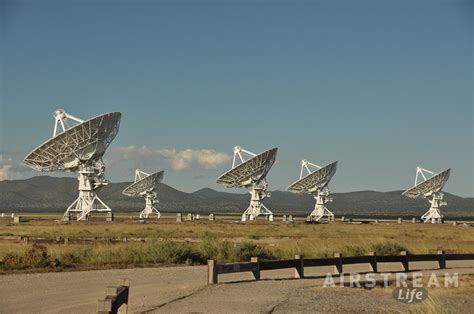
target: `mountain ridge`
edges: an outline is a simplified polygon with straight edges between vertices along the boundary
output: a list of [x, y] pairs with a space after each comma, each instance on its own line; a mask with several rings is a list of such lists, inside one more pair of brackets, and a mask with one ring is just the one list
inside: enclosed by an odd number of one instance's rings
[[[63, 212], [77, 197], [77, 179], [69, 177], [36, 176], [28, 179], [0, 181], [0, 211]], [[383, 192], [366, 190], [330, 194], [334, 201], [326, 206], [337, 215], [364, 215], [419, 216], [429, 209], [429, 202], [425, 199], [411, 199], [401, 195], [402, 190]], [[158, 186], [158, 209], [163, 212], [241, 212], [246, 209], [249, 203], [249, 195], [245, 193], [237, 193], [218, 191], [206, 187], [190, 193], [181, 191], [162, 183]], [[295, 213], [302, 214], [311, 211], [315, 203], [314, 198], [310, 195], [298, 195], [286, 191], [276, 190], [271, 192], [272, 196], [264, 200], [266, 206], [276, 213]], [[99, 191], [100, 197], [116, 212], [141, 210], [144, 206], [144, 199], [124, 196], [122, 192], [131, 182], [111, 183]], [[445, 198], [449, 204], [441, 209], [448, 216], [474, 216], [474, 198], [457, 196], [449, 193], [445, 193]]]

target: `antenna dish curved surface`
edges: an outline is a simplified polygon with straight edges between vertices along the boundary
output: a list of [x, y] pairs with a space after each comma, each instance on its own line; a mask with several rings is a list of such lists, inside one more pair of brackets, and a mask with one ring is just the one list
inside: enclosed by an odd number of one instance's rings
[[97, 116], [74, 126], [55, 136], [42, 144], [25, 157], [24, 163], [35, 170], [51, 172], [52, 171], [75, 171], [84, 161], [95, 160], [103, 156], [106, 150], [118, 133], [121, 116], [121, 112], [112, 112]]
[[308, 193], [321, 189], [327, 186], [335, 173], [337, 168], [337, 160], [307, 175], [294, 183], [288, 187], [288, 191], [299, 194]]
[[216, 180], [217, 183], [222, 184], [228, 187], [243, 187], [248, 186], [265, 178], [274, 163], [276, 159], [278, 148], [272, 148], [247, 160], [225, 173]]
[[144, 193], [148, 191], [153, 190], [163, 179], [164, 175], [164, 171], [158, 171], [143, 178], [132, 184], [122, 191], [122, 194], [133, 197], [139, 197]]
[[408, 189], [401, 194], [411, 198], [426, 197], [431, 195], [434, 193], [440, 192], [449, 178], [451, 168], [448, 169], [434, 175], [430, 178]]

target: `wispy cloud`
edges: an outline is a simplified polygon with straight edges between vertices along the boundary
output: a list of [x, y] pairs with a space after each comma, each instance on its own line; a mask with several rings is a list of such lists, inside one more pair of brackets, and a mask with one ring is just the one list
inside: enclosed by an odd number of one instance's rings
[[109, 162], [114, 163], [117, 161], [133, 161], [136, 165], [163, 164], [171, 168], [176, 171], [181, 171], [192, 168], [210, 169], [218, 167], [230, 161], [231, 160], [231, 156], [225, 153], [210, 149], [190, 149], [178, 150], [174, 148], [153, 149], [146, 146], [138, 147], [133, 145], [124, 147], [112, 148], [109, 155]]
[[0, 181], [7, 180], [23, 179], [31, 175], [33, 171], [21, 164], [21, 162], [15, 159], [6, 156], [0, 153]]

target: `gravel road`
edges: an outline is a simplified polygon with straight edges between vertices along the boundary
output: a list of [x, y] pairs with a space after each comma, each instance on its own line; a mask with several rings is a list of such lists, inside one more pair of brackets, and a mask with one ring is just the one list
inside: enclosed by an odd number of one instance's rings
[[[132, 269], [4, 275], [0, 276], [0, 313], [95, 313], [98, 298], [104, 298], [106, 286], [117, 285], [119, 278], [129, 278], [131, 283], [130, 296], [130, 313], [148, 312], [165, 313], [188, 312], [282, 312], [342, 312], [381, 311], [389, 309], [402, 309], [406, 307], [391, 298], [390, 294], [380, 287], [371, 290], [350, 288], [321, 288], [324, 278], [317, 277], [333, 270], [332, 267], [307, 269], [306, 275], [316, 277], [300, 280], [291, 280], [295, 270], [283, 270], [262, 272], [262, 280], [257, 282], [252, 280], [251, 274], [244, 273], [238, 274], [221, 275], [218, 280], [224, 283], [213, 286], [206, 286], [207, 266], [182, 267], [138, 268]], [[461, 274], [474, 274], [474, 261], [466, 261], [448, 265], [450, 273], [457, 272]], [[462, 301], [462, 307], [457, 309], [462, 312], [464, 308], [471, 309], [474, 305], [474, 296], [466, 296]], [[359, 266], [355, 265], [349, 271], [356, 271], [366, 270], [366, 265]], [[418, 264], [419, 268], [431, 268], [432, 264]], [[383, 271], [397, 271], [400, 265], [393, 265], [394, 269], [383, 269]], [[436, 270], [440, 274], [445, 271]]]

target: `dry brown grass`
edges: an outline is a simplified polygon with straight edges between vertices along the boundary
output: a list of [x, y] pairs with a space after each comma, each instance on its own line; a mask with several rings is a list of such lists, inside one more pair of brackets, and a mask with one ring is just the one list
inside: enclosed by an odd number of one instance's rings
[[[344, 224], [340, 223], [324, 224], [286, 224], [282, 222], [269, 222], [263, 221], [241, 224], [230, 223], [230, 220], [190, 222], [176, 223], [170, 219], [157, 222], [142, 224], [135, 222], [84, 222], [58, 223], [51, 220], [37, 221], [15, 224], [5, 220], [0, 221], [0, 236], [19, 236], [42, 237], [52, 239], [58, 236], [74, 238], [89, 237], [122, 238], [138, 237], [152, 240], [179, 243], [189, 246], [190, 254], [201, 254], [196, 260], [202, 260], [213, 255], [222, 260], [238, 260], [241, 256], [231, 248], [238, 244], [249, 242], [254, 243], [268, 255], [275, 258], [293, 258], [295, 254], [302, 254], [308, 257], [327, 257], [339, 252], [346, 256], [361, 255], [376, 251], [380, 254], [393, 254], [401, 250], [419, 254], [436, 252], [441, 249], [451, 252], [474, 252], [474, 233], [468, 228], [460, 226], [405, 223], [401, 225], [394, 223], [364, 224]], [[70, 254], [77, 253], [82, 256], [82, 260], [92, 263], [99, 261], [110, 263], [132, 263], [136, 260], [146, 263], [156, 257], [149, 257], [146, 252], [150, 249], [149, 243], [131, 242], [109, 245], [103, 244], [62, 246], [53, 244], [47, 245], [47, 250], [53, 259]], [[27, 247], [22, 243], [0, 243], [0, 259], [7, 254], [22, 255]], [[208, 247], [204, 253], [201, 244], [205, 238], [206, 243], [217, 243], [217, 247]], [[81, 255], [84, 250], [88, 252], [87, 258]], [[127, 255], [132, 250], [138, 257]], [[98, 258], [90, 257], [95, 254]]]

